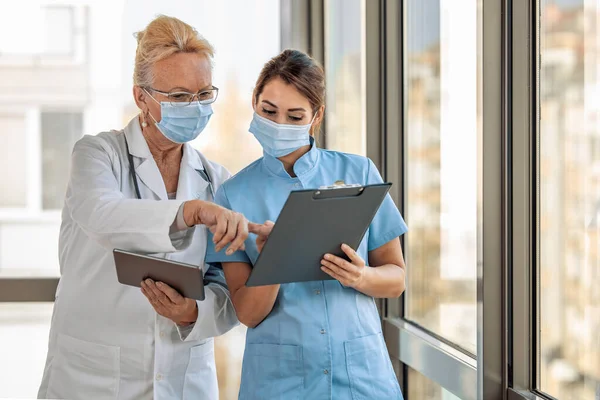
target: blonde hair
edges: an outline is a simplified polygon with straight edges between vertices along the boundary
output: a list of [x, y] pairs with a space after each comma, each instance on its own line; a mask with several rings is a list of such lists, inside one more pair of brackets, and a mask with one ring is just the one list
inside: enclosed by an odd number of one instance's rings
[[163, 15], [160, 15], [149, 23], [145, 29], [135, 34], [138, 44], [136, 51], [134, 71], [134, 84], [141, 87], [151, 86], [154, 78], [153, 73], [153, 68], [154, 64], [174, 54], [183, 52], [188, 53], [193, 53], [205, 55], [212, 65], [212, 60], [214, 56], [214, 50], [211, 44], [204, 38], [190, 25], [176, 18]]

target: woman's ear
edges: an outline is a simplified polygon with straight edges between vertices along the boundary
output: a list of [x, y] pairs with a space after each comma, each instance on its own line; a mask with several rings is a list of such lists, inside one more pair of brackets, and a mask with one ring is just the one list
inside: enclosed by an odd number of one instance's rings
[[325, 106], [323, 104], [315, 113], [313, 118], [312, 124], [308, 133], [312, 136], [317, 140], [318, 139], [317, 137], [320, 131], [321, 122], [322, 122], [324, 115], [325, 110]]
[[146, 101], [146, 94], [145, 92], [141, 87], [137, 86], [133, 86], [133, 92], [134, 100], [138, 108], [144, 112], [142, 113], [146, 113], [148, 111], [148, 107]]
[[322, 105], [317, 111], [315, 117], [314, 123], [315, 125], [319, 125], [322, 121], [324, 116], [325, 109], [325, 105]]

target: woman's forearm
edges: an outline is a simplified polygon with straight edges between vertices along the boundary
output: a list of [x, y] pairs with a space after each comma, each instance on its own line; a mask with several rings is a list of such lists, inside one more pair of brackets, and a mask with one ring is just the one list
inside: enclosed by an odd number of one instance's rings
[[252, 287], [242, 286], [234, 293], [232, 299], [239, 321], [250, 328], [253, 328], [260, 324], [268, 315], [271, 311], [277, 297], [280, 285], [273, 285]]
[[377, 298], [397, 298], [405, 291], [405, 269], [397, 265], [392, 264], [388, 264], [377, 267], [365, 267], [364, 273], [360, 282], [355, 289], [369, 296]]

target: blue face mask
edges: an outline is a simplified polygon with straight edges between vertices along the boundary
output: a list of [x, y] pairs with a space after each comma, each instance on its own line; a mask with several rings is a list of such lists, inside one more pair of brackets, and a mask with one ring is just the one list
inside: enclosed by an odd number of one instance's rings
[[249, 130], [256, 138], [263, 148], [264, 152], [276, 158], [285, 156], [297, 150], [302, 147], [310, 144], [310, 129], [312, 122], [306, 125], [279, 124], [261, 116], [255, 112]]
[[149, 96], [161, 105], [161, 119], [158, 123], [155, 118], [150, 114], [160, 132], [168, 139], [176, 143], [185, 143], [197, 138], [207, 125], [213, 112], [212, 108], [210, 104], [205, 105], [201, 104], [197, 101], [192, 102], [188, 105], [182, 106], [174, 106], [167, 102], [159, 102], [147, 92]]

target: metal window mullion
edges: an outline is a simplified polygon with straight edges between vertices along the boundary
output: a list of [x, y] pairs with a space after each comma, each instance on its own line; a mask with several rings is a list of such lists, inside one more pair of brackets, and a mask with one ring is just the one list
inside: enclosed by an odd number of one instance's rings
[[381, 34], [381, 4], [379, 0], [372, 1], [366, 0], [362, 0], [362, 5], [364, 12], [364, 32], [363, 43], [364, 71], [364, 87], [365, 91], [364, 108], [365, 115], [364, 122], [364, 128], [366, 136], [366, 148], [367, 156], [371, 158], [380, 171], [385, 171], [384, 158], [382, 152], [383, 141], [382, 136], [382, 89], [381, 65], [383, 52], [381, 46], [382, 41]]
[[301, 50], [308, 53], [310, 49], [310, 27], [309, 23], [310, 11], [310, 0], [280, 0], [280, 39], [281, 51], [290, 48]]
[[309, 40], [309, 46], [308, 51], [312, 57], [324, 65], [325, 61], [325, 0], [309, 0], [309, 17], [308, 24], [309, 30], [308, 34]]
[[[308, 23], [309, 31], [309, 44], [308, 53], [314, 58], [325, 68], [325, 64], [326, 54], [325, 50], [326, 44], [326, 32], [325, 19], [326, 15], [325, 6], [325, 0], [309, 0], [309, 19]], [[319, 139], [319, 146], [327, 149], [327, 111], [322, 118]]]
[[531, 2], [513, 1], [511, 13], [512, 23], [512, 78], [511, 86], [512, 94], [512, 171], [513, 169], [512, 184], [512, 274], [512, 308], [512, 353], [511, 375], [512, 386], [515, 390], [528, 391], [534, 388], [533, 371], [536, 352], [531, 342], [531, 332], [535, 325], [532, 319], [536, 314], [532, 286], [532, 269], [535, 265], [535, 248], [533, 240], [534, 218], [532, 205], [535, 200], [534, 152], [535, 152], [534, 131], [536, 111], [533, 96], [535, 88], [536, 51], [535, 38], [532, 34], [535, 24], [534, 8]]
[[505, 258], [504, 217], [503, 148], [506, 131], [503, 108], [504, 93], [503, 40], [503, 0], [481, 0], [482, 10], [482, 42], [479, 47], [482, 52], [482, 74], [481, 78], [482, 114], [481, 140], [478, 144], [478, 166], [479, 197], [482, 201], [478, 208], [478, 237], [477, 306], [478, 310], [477, 349], [477, 398], [489, 400], [504, 399], [506, 394], [505, 387], [505, 366], [504, 303], [503, 293], [504, 289]]
[[389, 193], [404, 216], [404, 212], [402, 168], [404, 160], [403, 149], [403, 100], [404, 88], [402, 84], [403, 76], [402, 60], [403, 38], [402, 3], [395, 0], [384, 0], [383, 7], [384, 28], [381, 33], [385, 39], [383, 50], [384, 81], [382, 83], [383, 115], [382, 119], [383, 145], [385, 179], [394, 184]]
[[[381, 0], [381, 14], [382, 27], [380, 31], [382, 43], [382, 61], [381, 65], [382, 77], [381, 87], [382, 115], [382, 142], [381, 151], [384, 159], [383, 164], [384, 179], [393, 184], [390, 194], [403, 216], [404, 214], [402, 167], [404, 161], [403, 152], [403, 111], [403, 84], [402, 53], [404, 36], [402, 32], [403, 27], [402, 2], [395, 0]], [[386, 299], [384, 307], [384, 325], [387, 318], [403, 318], [404, 303], [403, 296], [398, 299]], [[408, 384], [406, 374], [407, 370], [404, 364], [397, 357], [391, 357], [395, 372], [401, 387], [406, 393]], [[387, 344], [391, 345], [399, 340], [395, 334], [390, 337], [385, 337]], [[404, 235], [401, 240], [404, 246]]]

